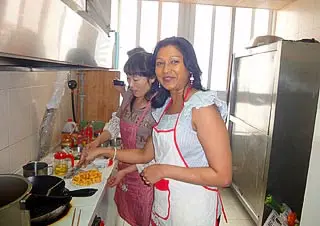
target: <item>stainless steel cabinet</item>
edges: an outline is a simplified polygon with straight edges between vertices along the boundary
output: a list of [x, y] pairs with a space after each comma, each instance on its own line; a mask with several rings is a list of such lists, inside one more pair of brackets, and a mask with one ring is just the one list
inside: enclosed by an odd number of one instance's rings
[[257, 224], [261, 226], [269, 211], [264, 205], [264, 200], [267, 193], [271, 193], [278, 200], [286, 203], [300, 215], [302, 206], [309, 161], [320, 82], [320, 44], [284, 41], [248, 50], [234, 56], [229, 95], [229, 111], [228, 126], [233, 156], [233, 189]]

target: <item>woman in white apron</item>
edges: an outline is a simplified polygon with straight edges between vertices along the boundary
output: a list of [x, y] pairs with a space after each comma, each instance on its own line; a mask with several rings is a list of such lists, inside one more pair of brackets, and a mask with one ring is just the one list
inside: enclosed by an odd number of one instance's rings
[[154, 159], [157, 164], [145, 168], [142, 175], [147, 184], [155, 184], [154, 201], [152, 209], [152, 219], [149, 225], [174, 226], [218, 226], [221, 213], [223, 210], [218, 188], [227, 186], [231, 183], [232, 173], [231, 154], [227, 130], [223, 120], [226, 115], [226, 105], [218, 99], [215, 93], [210, 91], [203, 91], [200, 78], [201, 73], [193, 47], [185, 38], [173, 37], [160, 41], [155, 48], [153, 62], [157, 78], [160, 83], [157, 96], [153, 99], [152, 106], [157, 109], [152, 113], [157, 123], [154, 127], [152, 136], [146, 144], [143, 150], [122, 150], [116, 151], [111, 149], [107, 150], [99, 149], [89, 155], [82, 158], [82, 162], [89, 162], [97, 155], [105, 155], [110, 157], [116, 154], [118, 160], [130, 163], [144, 163]]

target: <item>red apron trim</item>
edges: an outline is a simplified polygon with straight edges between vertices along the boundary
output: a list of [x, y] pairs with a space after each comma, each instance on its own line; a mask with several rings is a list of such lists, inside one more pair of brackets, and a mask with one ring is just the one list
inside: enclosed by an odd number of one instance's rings
[[167, 216], [164, 217], [159, 215], [159, 214], [154, 211], [153, 212], [156, 216], [164, 220], [168, 220], [168, 219], [170, 215], [170, 211], [171, 207], [170, 199], [171, 193], [169, 188], [168, 190], [168, 205]]
[[218, 216], [218, 203], [219, 203], [218, 199], [218, 195], [217, 193], [217, 197], [216, 210], [216, 222], [217, 224]]
[[[157, 132], [174, 132], [174, 142], [179, 155], [184, 164], [186, 168], [189, 168], [189, 166], [184, 157], [183, 156], [178, 144], [177, 139], [176, 129], [182, 110], [184, 107], [184, 102], [182, 107], [182, 108], [178, 115], [173, 129], [167, 130], [160, 130], [156, 128], [160, 122], [163, 116], [166, 112], [172, 103], [172, 98], [169, 103], [167, 105], [165, 109], [162, 113], [158, 121], [153, 127], [153, 129]], [[216, 216], [216, 221], [217, 223], [218, 221], [218, 203], [220, 201], [225, 221], [228, 222], [222, 201], [222, 199], [219, 190], [216, 188], [211, 188], [207, 186], [201, 186], [204, 188], [210, 191], [217, 192], [217, 195], [219, 199], [219, 201], [217, 199]], [[187, 97], [192, 88], [193, 87], [188, 87], [188, 89], [185, 96], [184, 97], [184, 101]], [[169, 195], [168, 197], [169, 205], [168, 209], [170, 210], [170, 189], [169, 191]], [[154, 213], [154, 214], [163, 219], [164, 219], [156, 213]], [[169, 216], [169, 210], [168, 212], [168, 218]], [[218, 224], [216, 223], [216, 226], [218, 226]], [[165, 185], [160, 185], [163, 186]]]
[[151, 219], [151, 226], [156, 226], [155, 222]]
[[228, 223], [227, 217], [226, 214], [222, 200], [220, 192], [218, 190], [218, 195], [221, 205], [223, 215], [226, 223]]
[[160, 116], [160, 117], [158, 121], [153, 127], [154, 128], [156, 128], [156, 125], [157, 127], [160, 122], [164, 114], [165, 114], [172, 103], [172, 98], [169, 103], [168, 103], [166, 107]]
[[168, 191], [169, 189], [169, 180], [161, 179], [161, 180], [154, 184], [155, 188], [156, 188], [161, 191]]
[[166, 132], [170, 132], [174, 131], [174, 129], [164, 130], [160, 130], [156, 128], [154, 128], [155, 131], [159, 133]]

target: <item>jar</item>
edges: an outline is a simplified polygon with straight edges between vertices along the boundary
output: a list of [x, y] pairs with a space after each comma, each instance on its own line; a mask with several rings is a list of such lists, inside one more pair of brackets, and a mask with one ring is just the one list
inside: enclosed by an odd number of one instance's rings
[[63, 152], [56, 152], [54, 155], [54, 174], [58, 176], [63, 176], [67, 173], [69, 168], [74, 166], [74, 156], [71, 154], [70, 154]]

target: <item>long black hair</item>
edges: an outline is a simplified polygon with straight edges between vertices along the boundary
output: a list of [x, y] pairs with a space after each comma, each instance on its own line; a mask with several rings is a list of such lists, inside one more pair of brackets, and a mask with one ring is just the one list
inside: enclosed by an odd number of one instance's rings
[[[204, 90], [201, 84], [201, 76], [202, 72], [198, 64], [197, 58], [194, 49], [192, 45], [189, 41], [182, 37], [171, 37], [162, 40], [158, 42], [155, 48], [152, 58], [152, 64], [154, 71], [155, 69], [157, 55], [160, 49], [167, 46], [171, 45], [176, 47], [180, 51], [183, 56], [184, 65], [188, 69], [189, 73], [193, 75], [194, 79], [192, 86], [192, 88], [199, 90]], [[152, 99], [152, 108], [158, 108], [162, 107], [167, 99], [170, 95], [169, 91], [161, 86], [159, 87], [159, 83], [157, 80], [157, 91], [158, 93], [156, 97]]]
[[[151, 79], [156, 78], [154, 70], [151, 63], [152, 61], [152, 54], [150, 53], [145, 52], [141, 51], [143, 52], [137, 52], [130, 56], [124, 66], [124, 72], [125, 72], [127, 76], [132, 76], [136, 75], [140, 76], [145, 77], [148, 79]], [[154, 81], [152, 85], [151, 83], [151, 88], [145, 95], [145, 99], [149, 101], [156, 91], [155, 86], [156, 88], [156, 85]], [[133, 97], [130, 104], [130, 109], [132, 112], [132, 107], [134, 102], [136, 98], [134, 95]]]

